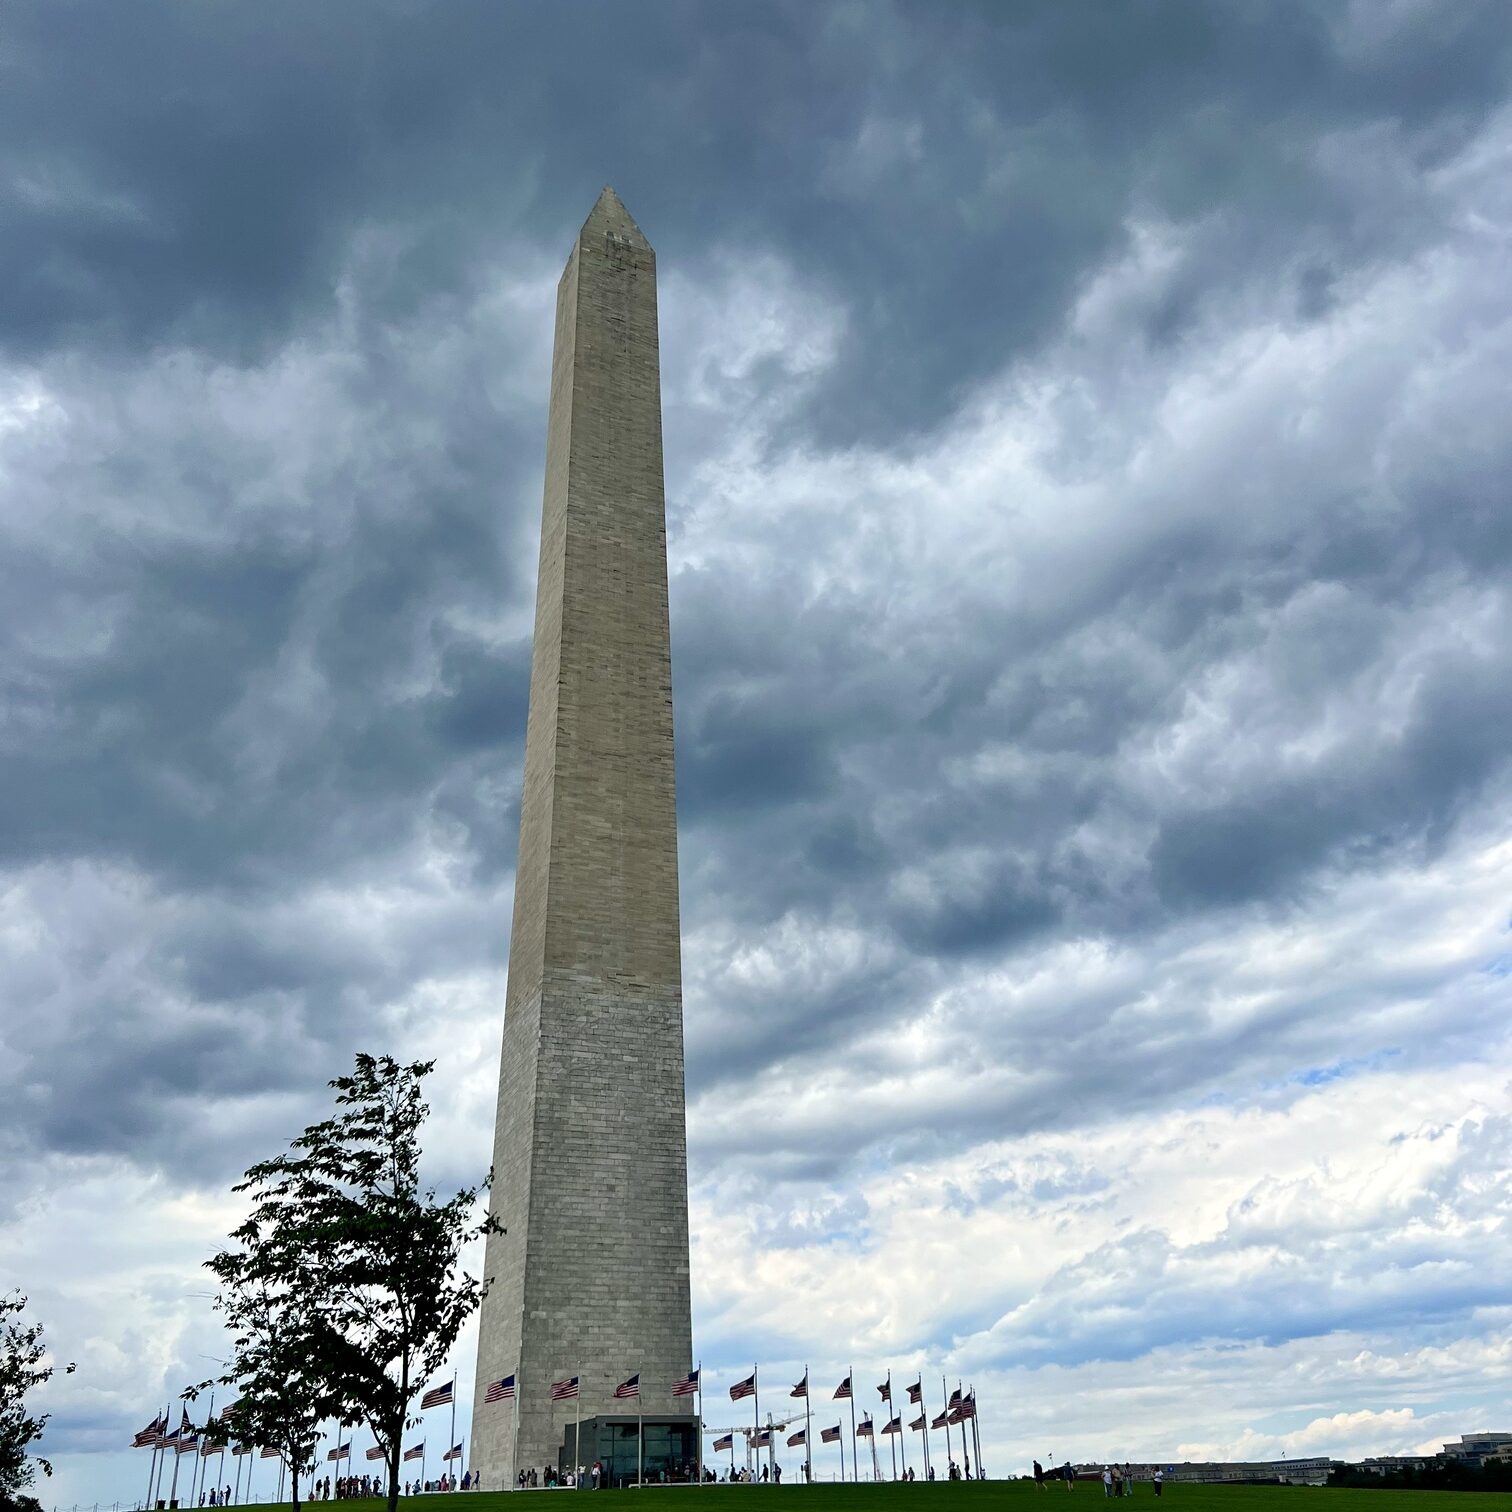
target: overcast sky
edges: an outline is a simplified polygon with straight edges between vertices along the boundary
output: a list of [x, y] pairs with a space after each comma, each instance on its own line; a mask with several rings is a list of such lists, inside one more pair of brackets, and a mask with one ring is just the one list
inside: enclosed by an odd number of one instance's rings
[[1502, 0], [1029, 3], [92, 3], [21, 2], [0, 23], [0, 1285], [21, 1285], [74, 1374], [51, 1389], [52, 1504], [140, 1496], [147, 1465], [120, 1446], [223, 1347], [200, 1264], [237, 1217], [228, 1184], [318, 1114], [355, 1048], [437, 1058], [432, 1173], [475, 1181], [488, 1163], [513, 883], [555, 279], [600, 186], [613, 182], [659, 252], [683, 907], [696, 1340], [714, 1391], [749, 1369], [975, 1381], [990, 1470], [1056, 1458], [1396, 1452], [1511, 1421], [1511, 509], [1512, 16]]

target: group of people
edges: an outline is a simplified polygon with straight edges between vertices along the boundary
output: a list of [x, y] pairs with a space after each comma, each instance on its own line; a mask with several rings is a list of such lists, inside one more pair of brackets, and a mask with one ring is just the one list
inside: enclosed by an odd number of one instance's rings
[[[1133, 1467], [1126, 1461], [1121, 1467], [1116, 1464], [1106, 1464], [1101, 1471], [1101, 1481], [1105, 1497], [1132, 1495], [1135, 1478]], [[1068, 1460], [1060, 1467], [1046, 1471], [1039, 1460], [1033, 1462], [1033, 1477], [1038, 1488], [1044, 1491], [1049, 1481], [1058, 1479], [1063, 1481], [1068, 1491], [1074, 1489], [1078, 1471]], [[1163, 1493], [1164, 1471], [1157, 1466], [1150, 1476], [1155, 1495], [1158, 1499]]]
[[225, 1507], [230, 1505], [231, 1495], [231, 1487], [227, 1485], [223, 1488], [209, 1487], [208, 1492], [201, 1490], [199, 1504], [202, 1507]]
[[316, 1478], [311, 1485], [308, 1500], [350, 1499], [372, 1497], [382, 1494], [378, 1476], [349, 1476]]
[[[356, 1499], [386, 1496], [386, 1480], [376, 1475], [350, 1476], [316, 1478], [309, 1487], [308, 1501], [328, 1501], [334, 1499]], [[459, 1481], [456, 1477], [445, 1475], [435, 1480], [403, 1481], [400, 1490], [404, 1496], [474, 1489], [475, 1480], [471, 1472], [465, 1472]]]
[[[582, 1471], [582, 1466], [576, 1473], [570, 1469], [563, 1471], [548, 1463], [542, 1470], [520, 1468], [516, 1478], [516, 1489], [558, 1488], [562, 1487], [575, 1488], [581, 1482], [585, 1487], [588, 1483], [587, 1477]], [[596, 1461], [592, 1472], [596, 1475], [601, 1474], [601, 1466]]]
[[782, 1480], [782, 1468], [779, 1463], [761, 1464], [759, 1476], [755, 1475], [749, 1467], [729, 1468], [720, 1479], [729, 1484], [738, 1484], [769, 1483], [780, 1485]]

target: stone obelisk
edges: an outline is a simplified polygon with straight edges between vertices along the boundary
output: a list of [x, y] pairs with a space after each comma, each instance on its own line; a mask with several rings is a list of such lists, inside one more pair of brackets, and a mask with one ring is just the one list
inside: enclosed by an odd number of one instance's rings
[[[521, 822], [494, 1152], [493, 1208], [508, 1232], [489, 1239], [484, 1267], [492, 1287], [482, 1307], [470, 1463], [487, 1490], [513, 1484], [516, 1469], [554, 1464], [575, 1420], [610, 1411], [614, 1385], [638, 1371], [646, 1414], [679, 1411], [669, 1389], [692, 1368], [677, 847], [655, 257], [652, 248], [612, 189], [605, 189], [585, 223], [559, 281]], [[517, 1400], [485, 1405], [486, 1386], [509, 1375], [517, 1376]], [[552, 1404], [551, 1382], [578, 1375], [580, 1399]]]

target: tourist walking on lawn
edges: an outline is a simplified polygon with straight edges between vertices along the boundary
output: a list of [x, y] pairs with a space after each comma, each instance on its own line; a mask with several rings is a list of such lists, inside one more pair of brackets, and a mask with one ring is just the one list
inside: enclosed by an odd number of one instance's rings
[[1110, 1467], [1105, 1466], [1101, 1476], [1105, 1498], [1113, 1496], [1113, 1474]]
[[1163, 1482], [1164, 1472], [1158, 1466], [1153, 1475], [1152, 1480], [1155, 1496], [1160, 1499], [1163, 1489]]
[[1045, 1473], [1042, 1464], [1037, 1459], [1033, 1461], [1033, 1473], [1035, 1482], [1038, 1490], [1045, 1491]]

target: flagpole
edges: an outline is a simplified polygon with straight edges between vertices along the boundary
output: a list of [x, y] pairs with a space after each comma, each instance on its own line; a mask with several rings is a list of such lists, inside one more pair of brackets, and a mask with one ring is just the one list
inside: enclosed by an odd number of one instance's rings
[[[147, 1497], [144, 1507], [150, 1509], [153, 1499], [153, 1492], [154, 1480], [161, 1450], [161, 1434], [154, 1434], [154, 1441], [149, 1461], [149, 1473]], [[164, 1430], [166, 1431], [167, 1421], [165, 1415], [164, 1422]]]
[[637, 1402], [637, 1482], [638, 1488], [643, 1487], [643, 1403], [640, 1390], [640, 1384], [637, 1380], [636, 1398]]
[[972, 1403], [972, 1411], [970, 1419], [977, 1460], [978, 1479], [984, 1478], [983, 1474], [980, 1442], [979, 1423], [973, 1385], [970, 1394], [970, 1399]]
[[455, 1391], [457, 1376], [454, 1368], [451, 1396], [451, 1409], [450, 1426], [447, 1449], [449, 1455], [457, 1442], [455, 1438]]
[[859, 1468], [855, 1413], [855, 1390], [854, 1367], [850, 1366], [848, 1379], [850, 1387], [850, 1411], [852, 1419], [853, 1437], [853, 1480], [859, 1485]]
[[[170, 1507], [176, 1506], [176, 1488], [181, 1456], [177, 1448], [179, 1435], [175, 1435], [174, 1460], [174, 1469], [171, 1481], [169, 1499]], [[181, 1419], [180, 1435], [182, 1430], [182, 1417]]]
[[[194, 1476], [192, 1478], [190, 1495], [192, 1508], [197, 1505], [196, 1497], [202, 1476], [202, 1467], [204, 1444], [202, 1439], [196, 1446], [195, 1456], [196, 1460]], [[209, 1417], [213, 1420], [214, 1393], [212, 1388], [209, 1405]]]
[[812, 1399], [812, 1386], [809, 1366], [806, 1361], [804, 1374], [806, 1423], [805, 1434], [805, 1446], [806, 1484], [813, 1484], [811, 1403]]
[[902, 1419], [902, 1409], [894, 1403], [895, 1412], [899, 1427], [897, 1436], [899, 1443], [899, 1454], [905, 1481], [907, 1480], [908, 1472], [906, 1441], [907, 1428]]
[[926, 1483], [931, 1478], [931, 1463], [929, 1437], [929, 1417], [922, 1387], [922, 1370], [918, 1378], [919, 1388], [919, 1404], [924, 1426], [921, 1432], [926, 1473]]
[[149, 1483], [149, 1506], [154, 1508], [161, 1495], [161, 1478], [164, 1460], [166, 1456], [166, 1438], [171, 1407], [166, 1407], [162, 1420], [163, 1426], [163, 1434], [159, 1435], [160, 1441], [157, 1447], [156, 1461], [157, 1465], [156, 1483]]
[[755, 1431], [755, 1437], [754, 1444], [757, 1450], [756, 1458], [759, 1464], [759, 1445], [760, 1431], [759, 1404], [759, 1364], [753, 1366], [753, 1373], [752, 1377]]
[[701, 1392], [701, 1359], [698, 1363], [695, 1379], [695, 1407], [697, 1419], [697, 1459], [698, 1485], [703, 1485], [703, 1451], [704, 1429], [702, 1415]]
[[152, 1453], [149, 1458], [149, 1475], [146, 1496], [143, 1504], [144, 1512], [149, 1512], [152, 1507], [154, 1498], [153, 1496], [154, 1484], [160, 1450], [158, 1446], [154, 1443]]
[[[890, 1434], [890, 1452], [893, 1482], [897, 1480], [898, 1458], [897, 1434]], [[895, 1405], [893, 1398], [890, 1366], [887, 1373], [887, 1398], [889, 1410], [889, 1424], [894, 1416]]]
[[952, 1462], [953, 1450], [950, 1432], [948, 1392], [946, 1380], [942, 1374], [942, 1413], [947, 1440], [947, 1480], [949, 1466]]
[[514, 1490], [519, 1488], [519, 1472], [521, 1468], [518, 1463], [519, 1424], [520, 1416], [520, 1399], [522, 1391], [522, 1379], [518, 1366], [515, 1375], [515, 1394], [513, 1398], [513, 1425], [511, 1463], [514, 1473], [509, 1489]]

